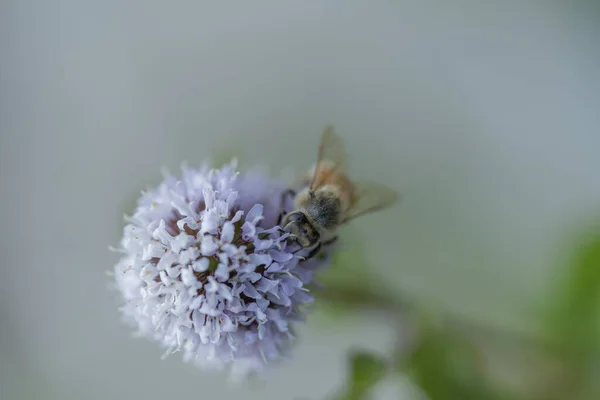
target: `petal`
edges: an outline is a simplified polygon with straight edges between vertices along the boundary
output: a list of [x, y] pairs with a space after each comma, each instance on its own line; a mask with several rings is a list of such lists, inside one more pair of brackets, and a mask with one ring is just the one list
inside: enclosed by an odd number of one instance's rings
[[243, 284], [237, 284], [233, 286], [232, 292], [234, 297], [239, 297], [240, 293], [241, 293], [245, 290], [246, 286]]
[[260, 310], [265, 311], [267, 310], [270, 303], [270, 301], [266, 299], [262, 298], [258, 299], [256, 299], [256, 303], [258, 306]]
[[259, 241], [258, 239], [254, 241], [255, 251], [262, 251], [268, 249], [272, 247], [274, 243], [272, 239], [260, 240]]
[[173, 279], [174, 279], [180, 276], [181, 272], [181, 267], [177, 265], [172, 266], [174, 267], [170, 267], [166, 269], [166, 272], [169, 277]]
[[262, 298], [262, 296], [250, 283], [246, 283], [245, 286], [245, 288], [243, 292], [246, 296], [256, 299]]
[[271, 293], [267, 295], [267, 297], [271, 302], [272, 303], [287, 307], [291, 306], [291, 302], [290, 297], [283, 293], [280, 293], [276, 296]]
[[253, 315], [246, 314], [248, 315], [241, 315], [237, 316], [237, 322], [240, 324], [247, 326], [253, 323], [256, 319], [257, 318]]
[[295, 302], [301, 303], [310, 302], [314, 301], [314, 298], [306, 292], [301, 290], [297, 291], [296, 291], [292, 297], [293, 298]]
[[228, 206], [228, 208], [230, 208], [234, 206], [236, 201], [238, 198], [238, 192], [236, 191], [232, 191], [227, 197], [226, 202]]
[[141, 279], [147, 282], [148, 281], [154, 281], [155, 277], [158, 275], [158, 271], [156, 267], [150, 263], [147, 263], [141, 270], [139, 275]]
[[258, 336], [259, 340], [263, 340], [265, 335], [265, 325], [263, 324], [259, 324], [258, 329]]
[[217, 255], [221, 264], [224, 264], [229, 265], [229, 258], [227, 254], [223, 252], [219, 252]]
[[274, 250], [270, 252], [270, 254], [274, 261], [281, 263], [285, 263], [289, 261], [293, 258], [293, 254], [287, 252], [283, 252]]
[[206, 316], [197, 310], [196, 310], [192, 312], [192, 320], [194, 325], [194, 329], [196, 333], [200, 334], [201, 329], [204, 324], [205, 324]]
[[149, 260], [153, 258], [158, 258], [162, 257], [165, 253], [167, 249], [162, 245], [156, 242], [150, 244], [145, 247], [142, 256], [142, 260], [147, 261], [145, 260]]
[[201, 326], [199, 332], [198, 331], [201, 340], [203, 344], [207, 344], [209, 343], [209, 339], [211, 332], [211, 328], [212, 328], [211, 324], [208, 320], [211, 318], [207, 317], [207, 321]]
[[216, 214], [221, 220], [221, 218], [225, 219], [228, 217], [229, 213], [228, 205], [226, 201], [222, 200], [215, 200], [214, 207]]
[[285, 319], [281, 317], [280, 313], [272, 309], [269, 309], [268, 315], [269, 315], [270, 320], [274, 322], [280, 332], [287, 332], [288, 330], [288, 321]]
[[258, 290], [263, 293], [271, 291], [274, 288], [279, 284], [279, 280], [271, 280], [264, 277], [260, 278], [262, 279], [256, 284], [257, 291]]
[[158, 271], [159, 270], [165, 270], [170, 268], [177, 260], [177, 255], [173, 253], [166, 253], [161, 258], [157, 264]]
[[191, 208], [189, 204], [186, 202], [184, 197], [175, 192], [176, 191], [171, 190], [169, 194], [171, 198], [171, 206], [177, 210], [181, 215], [186, 216], [192, 216], [194, 213]]
[[229, 243], [226, 243], [221, 245], [221, 251], [226, 254], [229, 258], [236, 256], [238, 252], [238, 247], [234, 245]]
[[234, 226], [231, 222], [227, 221], [223, 224], [223, 226], [221, 232], [221, 241], [227, 243], [231, 243], [234, 237]]
[[171, 249], [174, 253], [178, 253], [182, 250], [190, 246], [196, 237], [192, 236], [191, 236], [184, 232], [182, 232], [174, 238], [171, 242]]
[[233, 336], [234, 335], [228, 334], [227, 337], [227, 342], [231, 350], [236, 351], [238, 350], [238, 347], [237, 342]]
[[221, 321], [221, 330], [224, 332], [233, 332], [236, 330], [236, 326], [233, 323], [230, 318], [227, 314], [223, 314], [219, 317]]
[[243, 217], [244, 211], [240, 210], [238, 211], [237, 211], [233, 218], [231, 220], [232, 223], [235, 223], [241, 220], [242, 215]]
[[166, 227], [165, 220], [161, 219], [158, 227], [153, 231], [152, 236], [156, 239], [160, 241], [162, 243], [166, 245], [169, 244], [172, 239], [172, 236], [167, 232]]
[[214, 274], [215, 277], [219, 280], [223, 282], [228, 280], [229, 278], [229, 273], [228, 266], [225, 264], [220, 263], [217, 268]]
[[198, 282], [196, 277], [191, 267], [185, 269], [181, 271], [181, 279], [185, 286], [193, 286]]
[[186, 331], [186, 336], [190, 337], [190, 329], [193, 327], [193, 323], [188, 309], [188, 312], [186, 312], [181, 316], [180, 317], [179, 322], [180, 326], [179, 330], [183, 327], [187, 328]]
[[209, 264], [209, 260], [206, 258], [202, 258], [192, 263], [192, 267], [194, 271], [199, 272], [204, 272], [208, 270]]
[[203, 197], [206, 209], [209, 209], [213, 207], [213, 205], [215, 197], [215, 193], [210, 186], [205, 186], [202, 191], [203, 193]]
[[167, 286], [171, 284], [171, 280], [168, 277], [165, 271], [160, 271], [159, 275], [162, 282]]
[[274, 262], [273, 261], [265, 270], [271, 273], [278, 272], [284, 269], [284, 266], [281, 264]]
[[184, 231], [185, 229], [185, 225], [187, 225], [190, 229], [195, 230], [199, 228], [199, 225], [193, 217], [185, 217], [180, 219], [179, 219], [176, 224], [180, 231]]
[[294, 269], [294, 272], [302, 282], [310, 282], [312, 279], [313, 272], [305, 269], [306, 268], [300, 268], [298, 267]]
[[271, 264], [272, 260], [272, 259], [271, 255], [267, 254], [262, 254], [252, 253], [254, 254], [250, 254], [250, 262], [255, 265], [257, 266], [259, 265], [263, 265], [267, 266]]
[[248, 305], [247, 310], [255, 312], [257, 319], [260, 323], [263, 323], [267, 321], [267, 317], [265, 313], [260, 309], [256, 303], [252, 303]]
[[256, 226], [248, 222], [245, 222], [242, 226], [242, 239], [248, 241], [253, 240], [256, 235]]
[[221, 313], [217, 306], [218, 304], [218, 296], [213, 293], [207, 295], [199, 311], [207, 315], [212, 317], [220, 315]]
[[241, 302], [239, 299], [235, 298], [229, 303], [228, 308], [228, 310], [233, 313], [238, 313], [244, 310]]
[[219, 320], [215, 318], [213, 318], [212, 322], [210, 339], [211, 343], [216, 343], [219, 341], [221, 334], [221, 328]]
[[202, 223], [201, 232], [204, 233], [216, 234], [219, 224], [219, 217], [214, 210], [208, 210], [203, 214], [202, 219]]
[[255, 204], [249, 211], [246, 216], [245, 220], [248, 222], [252, 223], [254, 225], [262, 218], [263, 208], [264, 207], [260, 204]]
[[183, 265], [187, 265], [188, 264], [194, 260], [196, 260], [200, 254], [200, 250], [196, 247], [192, 247], [182, 251], [179, 255], [178, 262]]
[[193, 299], [193, 300], [190, 304], [189, 308], [193, 310], [199, 309], [201, 305], [204, 300], [204, 295], [200, 295]]
[[240, 265], [237, 269], [237, 270], [239, 274], [253, 272], [256, 270], [256, 265], [251, 263], [245, 263], [247, 264]]
[[282, 286], [282, 290], [287, 294], [290, 295], [297, 289], [302, 287], [303, 285], [302, 281], [296, 277], [290, 274], [291, 275], [283, 276], [281, 279]]
[[218, 293], [222, 298], [228, 301], [231, 301], [233, 298], [231, 291], [231, 290], [227, 285], [221, 284], [219, 286]]
[[207, 235], [202, 238], [201, 247], [201, 251], [202, 255], [206, 256], [210, 256], [214, 254], [218, 249], [219, 247], [214, 237], [210, 235]]
[[205, 286], [205, 291], [208, 293], [215, 293], [218, 291], [219, 285], [215, 278], [211, 276], [208, 276], [208, 285]]
[[249, 281], [252, 283], [254, 283], [261, 279], [262, 275], [258, 273], [254, 272], [248, 272], [239, 275], [239, 280], [242, 281]]

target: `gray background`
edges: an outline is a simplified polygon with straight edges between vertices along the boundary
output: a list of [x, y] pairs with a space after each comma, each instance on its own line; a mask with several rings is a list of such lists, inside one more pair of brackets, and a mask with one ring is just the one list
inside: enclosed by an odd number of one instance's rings
[[264, 386], [228, 387], [222, 376], [200, 372], [181, 362], [179, 354], [160, 362], [161, 351], [153, 343], [130, 339], [128, 329], [121, 324], [105, 273], [118, 259], [106, 247], [119, 241], [123, 216], [140, 189], [158, 182], [163, 164], [175, 171], [183, 159], [195, 166], [215, 152], [238, 151], [244, 165], [263, 164], [276, 174], [283, 168], [299, 171], [313, 161], [318, 137], [325, 123], [333, 123], [346, 140], [355, 176], [384, 180], [405, 194], [404, 204], [385, 214], [375, 215], [353, 224], [362, 231], [372, 274], [385, 277], [394, 288], [492, 324], [526, 329], [561, 258], [560, 242], [596, 212], [600, 193], [600, 123], [600, 58], [597, 49], [597, 9], [575, 2], [364, 1], [67, 1], [3, 1], [0, 6], [0, 243], [2, 270], [0, 281], [0, 398], [5, 399], [209, 398], [284, 399], [300, 396], [320, 397], [334, 390], [343, 380], [345, 350], [355, 345], [386, 351], [394, 337], [382, 318], [366, 316], [330, 326], [315, 322], [304, 328], [295, 361], [277, 367], [273, 378]]

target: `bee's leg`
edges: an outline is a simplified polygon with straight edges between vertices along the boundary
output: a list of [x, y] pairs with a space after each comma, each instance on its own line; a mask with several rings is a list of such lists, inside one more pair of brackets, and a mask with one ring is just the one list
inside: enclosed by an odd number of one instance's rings
[[309, 253], [305, 258], [305, 260], [309, 260], [313, 258], [314, 256], [318, 254], [322, 247], [322, 243], [320, 241]]
[[324, 246], [327, 246], [332, 244], [338, 240], [337, 236], [334, 237], [324, 242], [319, 242], [310, 252], [305, 258], [305, 260], [309, 260], [314, 257], [321, 251]]
[[292, 254], [295, 254], [305, 250], [307, 249], [301, 246], [299, 246], [297, 250], [292, 251]]
[[277, 224], [278, 225], [280, 225], [285, 215], [288, 213], [285, 208], [286, 202], [288, 196], [295, 197], [297, 192], [292, 189], [286, 189], [285, 191], [281, 193], [280, 199], [281, 211], [278, 217]]
[[278, 217], [276, 225], [280, 226], [284, 216], [287, 214], [285, 210], [282, 210]]
[[281, 193], [280, 200], [281, 205], [282, 209], [284, 208], [286, 201], [288, 197], [295, 197], [296, 195], [296, 191], [292, 189], [287, 189]]
[[299, 248], [291, 253], [292, 254], [294, 254], [295, 256], [295, 254], [304, 250], [306, 249], [302, 247], [299, 247]]
[[330, 239], [325, 242], [323, 242], [323, 246], [327, 246], [332, 244], [336, 242], [338, 240], [338, 236], [334, 236], [334, 237]]
[[299, 252], [305, 250], [305, 248], [299, 245], [299, 244], [296, 237], [294, 236], [289, 236], [287, 239], [287, 243], [291, 245], [292, 244], [297, 244], [299, 248], [291, 252], [291, 254], [295, 254], [294, 255]]

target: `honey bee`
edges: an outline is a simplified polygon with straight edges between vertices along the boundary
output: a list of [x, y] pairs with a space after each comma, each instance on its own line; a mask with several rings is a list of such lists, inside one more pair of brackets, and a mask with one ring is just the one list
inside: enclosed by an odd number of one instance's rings
[[337, 238], [336, 232], [337, 228], [362, 215], [385, 209], [393, 205], [399, 198], [398, 192], [377, 182], [367, 181], [354, 181], [349, 178], [346, 172], [346, 155], [341, 138], [334, 132], [333, 127], [327, 126], [322, 135], [316, 163], [302, 181], [302, 189], [298, 192], [292, 189], [286, 190], [281, 196], [283, 205], [287, 196], [293, 196], [295, 210], [288, 213], [284, 210], [280, 215], [278, 225], [282, 226], [282, 231], [289, 234], [289, 240], [296, 243], [303, 249], [311, 249], [306, 259], [311, 258], [319, 252], [323, 245], [328, 245], [334, 242]]

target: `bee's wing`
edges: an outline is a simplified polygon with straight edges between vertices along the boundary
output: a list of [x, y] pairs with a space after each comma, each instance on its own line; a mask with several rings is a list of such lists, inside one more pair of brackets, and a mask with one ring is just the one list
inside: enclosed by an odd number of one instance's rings
[[400, 200], [400, 194], [393, 189], [389, 187], [379, 183], [371, 181], [354, 182], [355, 188], [355, 193], [354, 200], [347, 211], [343, 214], [342, 223], [343, 223], [362, 215], [385, 209], [391, 206], [395, 203]]
[[324, 178], [323, 174], [320, 174], [321, 169], [320, 167], [325, 163], [331, 164], [334, 168], [329, 172], [344, 172], [346, 168], [346, 162], [347, 158], [342, 139], [335, 133], [332, 126], [327, 126], [322, 135], [318, 153], [317, 161], [314, 170], [310, 183], [311, 190], [314, 190], [320, 186]]

